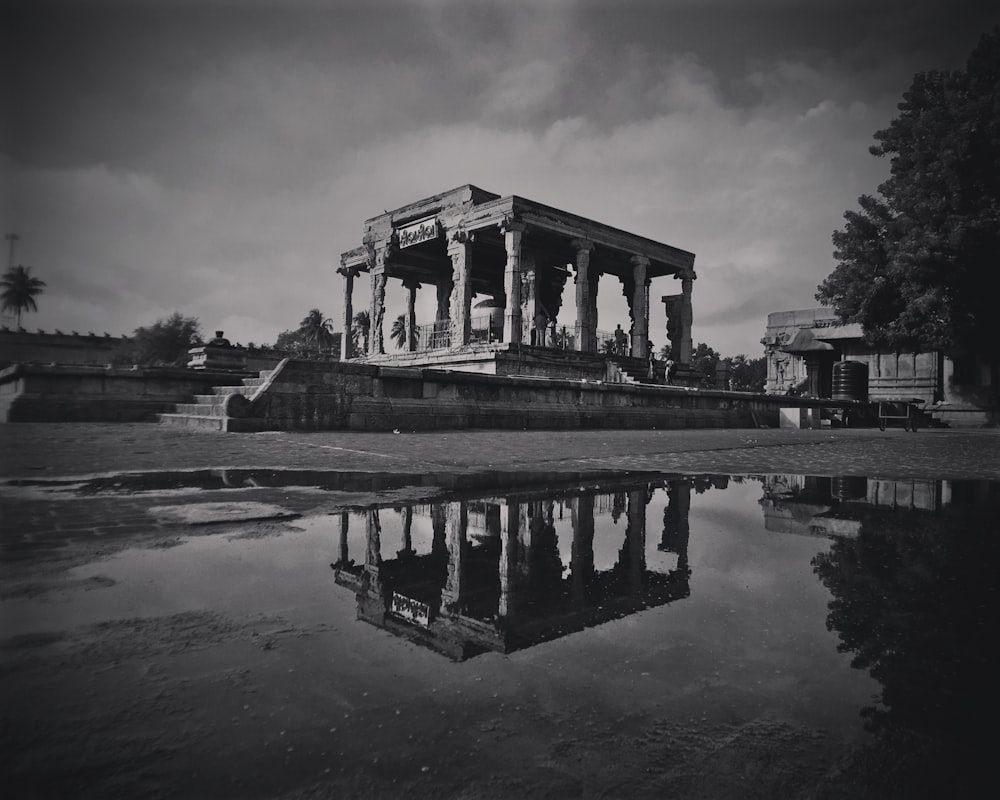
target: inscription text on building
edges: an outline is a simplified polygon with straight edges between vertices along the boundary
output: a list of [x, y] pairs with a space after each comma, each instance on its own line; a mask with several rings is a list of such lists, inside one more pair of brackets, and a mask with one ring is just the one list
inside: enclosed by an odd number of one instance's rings
[[398, 229], [397, 233], [398, 235], [399, 247], [403, 248], [421, 243], [438, 237], [438, 229], [436, 217], [422, 220]]

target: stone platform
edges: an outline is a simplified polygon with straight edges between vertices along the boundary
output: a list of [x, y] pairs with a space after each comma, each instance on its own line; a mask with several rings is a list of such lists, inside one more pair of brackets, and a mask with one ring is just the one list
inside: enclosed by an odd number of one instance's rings
[[648, 429], [777, 427], [780, 407], [839, 408], [841, 402], [647, 384], [504, 375], [424, 368], [285, 360], [275, 370], [262, 372], [257, 379], [244, 379], [243, 386], [218, 386], [211, 395], [199, 395], [193, 403], [181, 404], [173, 414], [160, 414], [162, 424], [227, 431], [294, 430], [420, 431], [476, 428], [499, 429], [536, 429], [639, 428]]

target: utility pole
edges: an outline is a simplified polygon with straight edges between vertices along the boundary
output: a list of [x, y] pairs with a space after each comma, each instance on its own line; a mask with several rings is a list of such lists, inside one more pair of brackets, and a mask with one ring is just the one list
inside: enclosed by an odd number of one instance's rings
[[9, 250], [8, 269], [12, 269], [14, 265], [14, 261], [15, 243], [19, 240], [20, 236], [16, 233], [9, 233], [4, 236], [9, 242]]

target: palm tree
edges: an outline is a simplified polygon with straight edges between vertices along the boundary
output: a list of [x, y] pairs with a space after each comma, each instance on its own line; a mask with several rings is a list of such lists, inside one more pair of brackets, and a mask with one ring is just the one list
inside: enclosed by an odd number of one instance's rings
[[333, 324], [331, 320], [324, 317], [319, 309], [315, 308], [310, 310], [308, 314], [300, 324], [300, 331], [306, 343], [315, 347], [317, 354], [321, 354], [324, 348], [329, 349], [334, 341], [334, 335], [332, 330]]
[[[367, 310], [358, 311], [354, 316], [352, 326], [352, 336], [354, 341], [355, 349], [363, 353], [367, 353], [371, 326], [370, 315]], [[360, 345], [363, 341], [363, 347]]]
[[390, 337], [396, 345], [397, 349], [402, 349], [406, 342], [406, 335], [405, 314], [400, 314], [393, 322], [391, 328]]
[[6, 311], [13, 310], [16, 314], [17, 327], [20, 327], [22, 310], [37, 311], [37, 305], [34, 298], [42, 292], [45, 282], [30, 275], [31, 267], [17, 266], [11, 266], [0, 280], [2, 308]]

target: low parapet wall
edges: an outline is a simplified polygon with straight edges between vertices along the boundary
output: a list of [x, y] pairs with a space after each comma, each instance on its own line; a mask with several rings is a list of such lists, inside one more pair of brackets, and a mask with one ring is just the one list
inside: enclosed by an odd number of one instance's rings
[[227, 421], [227, 430], [292, 429], [340, 429], [373, 431], [478, 428], [524, 429], [778, 427], [779, 407], [841, 406], [837, 402], [766, 396], [752, 393], [687, 389], [680, 387], [640, 385], [491, 375], [462, 372], [341, 363], [323, 365], [291, 360], [256, 399], [229, 410], [234, 416]]
[[192, 395], [209, 392], [213, 385], [239, 384], [243, 374], [194, 371], [182, 368], [124, 368], [92, 366], [16, 364], [0, 371], [0, 422], [111, 421], [155, 421], [158, 413], [171, 411], [175, 404], [190, 399]]

